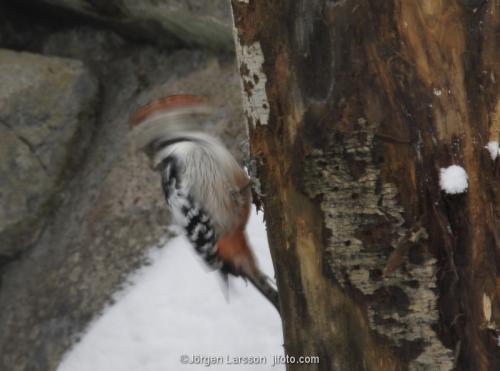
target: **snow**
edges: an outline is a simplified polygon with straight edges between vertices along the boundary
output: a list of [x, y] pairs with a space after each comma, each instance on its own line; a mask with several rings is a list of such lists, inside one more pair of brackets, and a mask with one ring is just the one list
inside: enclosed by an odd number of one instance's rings
[[494, 162], [496, 159], [500, 154], [500, 146], [498, 141], [490, 141], [485, 147], [490, 153], [491, 158]]
[[441, 168], [440, 175], [440, 188], [448, 194], [457, 194], [462, 193], [466, 191], [468, 187], [468, 177], [466, 172], [464, 168], [460, 166], [456, 165], [452, 165], [446, 168]]
[[[133, 371], [206, 370], [208, 357], [218, 357], [211, 370], [227, 369], [250, 370], [270, 369], [285, 370], [284, 365], [273, 365], [273, 356], [283, 356], [281, 320], [275, 309], [250, 285], [239, 279], [230, 279], [228, 292], [224, 289], [216, 272], [207, 272], [184, 237], [175, 237], [162, 248], [152, 248], [149, 254], [152, 264], [141, 269], [130, 278], [132, 285], [118, 294], [114, 305], [105, 309], [103, 315], [91, 324], [81, 340], [67, 353], [57, 371]], [[261, 268], [269, 277], [274, 277], [265, 228], [262, 218], [253, 213], [249, 223], [248, 234]], [[237, 357], [260, 357], [256, 361], [260, 365], [230, 365], [228, 361]], [[180, 359], [185, 354], [189, 363], [196, 359], [196, 364], [181, 364]]]

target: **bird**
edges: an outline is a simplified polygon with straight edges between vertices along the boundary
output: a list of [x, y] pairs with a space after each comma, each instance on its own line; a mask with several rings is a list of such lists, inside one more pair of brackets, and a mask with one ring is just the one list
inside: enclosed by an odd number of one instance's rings
[[216, 112], [203, 97], [189, 94], [177, 94], [156, 99], [137, 109], [131, 116], [129, 122], [130, 137], [137, 151], [145, 153], [149, 159], [151, 168], [161, 175], [161, 184], [167, 205], [171, 213], [173, 223], [181, 228], [195, 250], [202, 258], [209, 268], [219, 271], [226, 283], [229, 275], [245, 278], [280, 312], [279, 296], [269, 277], [260, 270], [250, 245], [245, 231], [250, 213], [252, 200], [251, 179], [225, 146], [218, 138], [202, 130], [203, 126], [212, 120]]

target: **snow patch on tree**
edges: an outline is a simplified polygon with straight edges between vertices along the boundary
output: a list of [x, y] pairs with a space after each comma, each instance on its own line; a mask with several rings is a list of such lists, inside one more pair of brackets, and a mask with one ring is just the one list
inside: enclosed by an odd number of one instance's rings
[[489, 152], [492, 160], [495, 161], [496, 159], [500, 154], [500, 146], [498, 141], [490, 141], [485, 147]]
[[441, 168], [440, 177], [440, 188], [448, 194], [458, 194], [463, 193], [467, 190], [468, 186], [468, 176], [464, 168], [460, 166], [456, 165], [452, 165], [446, 168]]

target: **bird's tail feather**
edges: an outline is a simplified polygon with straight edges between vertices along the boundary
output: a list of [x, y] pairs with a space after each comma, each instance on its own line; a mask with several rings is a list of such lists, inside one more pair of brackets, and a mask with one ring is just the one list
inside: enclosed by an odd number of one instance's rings
[[[271, 284], [271, 279], [265, 275], [257, 269], [254, 269], [252, 274], [232, 274], [236, 276], [239, 276], [245, 280], [250, 281], [253, 286], [274, 306], [279, 314], [280, 312], [279, 297], [277, 289]], [[229, 298], [229, 290], [228, 271], [221, 269], [219, 272], [221, 277], [223, 293], [227, 301]]]
[[270, 278], [259, 271], [255, 273], [246, 277], [254, 286], [276, 309], [280, 313], [279, 295], [277, 289], [271, 285], [271, 281]]

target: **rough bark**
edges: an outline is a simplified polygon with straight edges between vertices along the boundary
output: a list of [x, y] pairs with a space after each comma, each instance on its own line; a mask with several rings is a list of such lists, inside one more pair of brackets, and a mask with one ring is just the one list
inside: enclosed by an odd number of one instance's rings
[[[280, 292], [286, 353], [292, 355], [319, 355], [320, 365], [288, 365], [289, 369], [354, 370], [500, 370], [499, 324], [500, 318], [500, 232], [499, 159], [493, 160], [485, 147], [489, 140], [498, 140], [500, 125], [500, 50], [498, 46], [500, 23], [500, 1], [324, 0], [274, 1], [232, 0], [237, 52], [251, 140], [251, 152], [257, 161], [270, 242]], [[466, 193], [447, 196], [439, 187], [440, 169], [454, 164], [464, 166], [470, 179]]]

